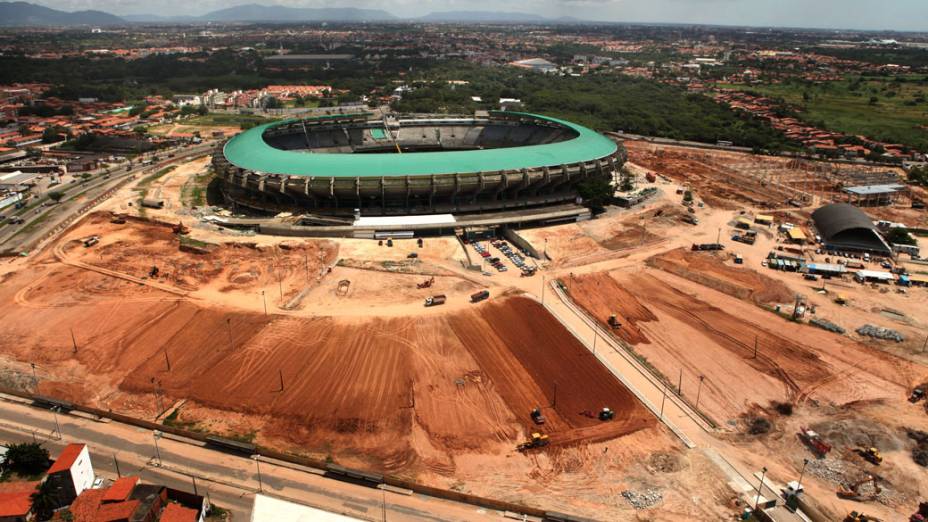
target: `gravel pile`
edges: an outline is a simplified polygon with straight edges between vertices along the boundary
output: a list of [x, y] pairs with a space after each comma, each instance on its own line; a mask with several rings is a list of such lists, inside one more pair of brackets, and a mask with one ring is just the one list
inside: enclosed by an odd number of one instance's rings
[[846, 330], [842, 327], [825, 319], [816, 318], [809, 320], [810, 324], [826, 330], [840, 334], [844, 334]]
[[900, 333], [892, 329], [866, 324], [857, 329], [856, 332], [861, 335], [869, 336], [874, 338], [886, 340], [892, 340], [896, 342], [904, 342], [904, 336]]
[[640, 491], [623, 490], [621, 494], [635, 509], [646, 509], [654, 506], [662, 501], [662, 495], [660, 491], [654, 488], [650, 488], [639, 492]]
[[847, 474], [851, 471], [843, 460], [836, 459], [827, 457], [823, 459], [815, 459], [810, 461], [807, 467], [807, 472], [817, 477], [831, 482], [837, 484], [847, 484]]

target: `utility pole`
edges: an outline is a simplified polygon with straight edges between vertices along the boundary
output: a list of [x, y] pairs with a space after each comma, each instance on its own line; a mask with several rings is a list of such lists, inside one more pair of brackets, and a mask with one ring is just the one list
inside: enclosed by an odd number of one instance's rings
[[284, 389], [284, 383], [282, 374], [282, 370], [279, 369], [279, 375], [280, 391], [282, 392]]
[[121, 474], [118, 461], [116, 455], [117, 454], [113, 454], [114, 463], [118, 478], [121, 478]]
[[265, 292], [263, 289], [261, 293], [262, 296], [264, 309], [264, 314], [266, 318], [268, 314], [267, 310], [266, 297]]
[[196, 477], [193, 475], [191, 475], [191, 477], [193, 485], [194, 495], [198, 495], [198, 490], [196, 482]]
[[78, 348], [76, 342], [75, 336], [74, 335], [73, 328], [69, 328], [72, 340], [73, 352], [75, 355], [78, 351]]
[[717, 239], [716, 243], [719, 244], [720, 242], [720, 237], [722, 229], [723, 228], [719, 228], [718, 231], [717, 235]]
[[32, 371], [33, 377], [33, 385], [34, 389], [37, 389], [38, 383], [38, 381], [36, 371], [36, 364], [34, 363], [30, 363]]
[[699, 400], [700, 398], [701, 389], [705, 376], [701, 375], [699, 378], [698, 384], [697, 395], [694, 409], [698, 411]]
[[683, 369], [681, 368], [679, 372], [678, 387], [678, 395], [682, 397], [682, 383]]
[[667, 387], [665, 382], [663, 389], [662, 387], [662, 394], [663, 392], [661, 405], [659, 418], [663, 420], [663, 414], [666, 397], [666, 393]]
[[171, 367], [170, 362], [166, 348], [163, 348], [164, 359], [165, 359], [167, 371], [169, 372], [171, 371]]
[[757, 359], [758, 345], [758, 337], [759, 336], [755, 335], [754, 344], [754, 351], [753, 358]]

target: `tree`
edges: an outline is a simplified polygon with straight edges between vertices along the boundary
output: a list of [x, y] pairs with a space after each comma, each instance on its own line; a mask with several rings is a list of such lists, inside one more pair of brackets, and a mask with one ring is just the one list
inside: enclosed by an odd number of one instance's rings
[[54, 510], [58, 508], [60, 504], [58, 491], [50, 481], [46, 479], [31, 496], [33, 510], [36, 515], [37, 519], [42, 521], [49, 520], [53, 516]]
[[56, 203], [60, 203], [60, 202], [63, 198], [64, 194], [62, 192], [58, 191], [52, 191], [54, 192], [49, 192], [47, 195], [50, 199]]
[[916, 245], [917, 243], [915, 239], [903, 228], [896, 227], [889, 230], [885, 235], [886, 240], [891, 244], [912, 245]]
[[282, 104], [276, 97], [270, 96], [264, 100], [264, 108], [269, 109], [277, 109], [282, 107]]
[[597, 178], [591, 178], [581, 182], [577, 185], [578, 195], [583, 199], [583, 203], [589, 207], [596, 209], [601, 208], [611, 201], [614, 191], [612, 185], [607, 179]]
[[50, 455], [47, 449], [36, 443], [11, 444], [6, 455], [9, 467], [16, 472], [22, 475], [35, 475], [43, 472], [48, 468]]
[[871, 105], [875, 105], [877, 104], [879, 100], [878, 97], [874, 96], [871, 96], [869, 100], [869, 104]]

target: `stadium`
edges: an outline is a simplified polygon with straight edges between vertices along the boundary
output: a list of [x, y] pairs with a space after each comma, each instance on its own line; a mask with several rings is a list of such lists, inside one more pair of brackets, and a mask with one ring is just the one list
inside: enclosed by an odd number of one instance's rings
[[360, 216], [465, 215], [520, 211], [577, 203], [578, 185], [589, 179], [610, 180], [625, 161], [625, 150], [609, 139], [585, 127], [553, 118], [533, 114], [496, 111], [466, 117], [389, 115], [380, 119], [369, 113], [329, 116], [269, 123], [247, 130], [225, 142], [212, 158], [225, 200], [238, 210], [249, 210], [269, 214], [284, 212], [337, 219]]

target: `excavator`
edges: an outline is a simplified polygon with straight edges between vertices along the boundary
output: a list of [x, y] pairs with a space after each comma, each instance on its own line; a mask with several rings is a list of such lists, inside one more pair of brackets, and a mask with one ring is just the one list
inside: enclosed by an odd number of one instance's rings
[[[837, 497], [848, 500], [863, 501], [872, 500], [880, 494], [882, 490], [879, 486], [876, 477], [869, 475], [867, 477], [852, 484], [847, 488], [841, 487], [836, 491]], [[864, 494], [859, 491], [860, 486], [871, 482], [873, 483], [873, 492], [870, 494]]]
[[417, 283], [417, 288], [420, 289], [431, 288], [434, 283], [435, 279], [434, 277], [430, 277], [430, 279], [426, 280], [425, 281], [421, 283]]
[[180, 235], [187, 235], [190, 231], [189, 227], [185, 226], [180, 220], [176, 225], [172, 225], [172, 233]]
[[875, 465], [879, 465], [883, 462], [883, 457], [878, 449], [874, 447], [870, 447], [868, 448], [856, 448], [855, 451], [856, 453], [869, 462]]
[[517, 445], [517, 451], [523, 452], [532, 449], [546, 446], [550, 443], [548, 435], [536, 432], [531, 434], [531, 438]]

